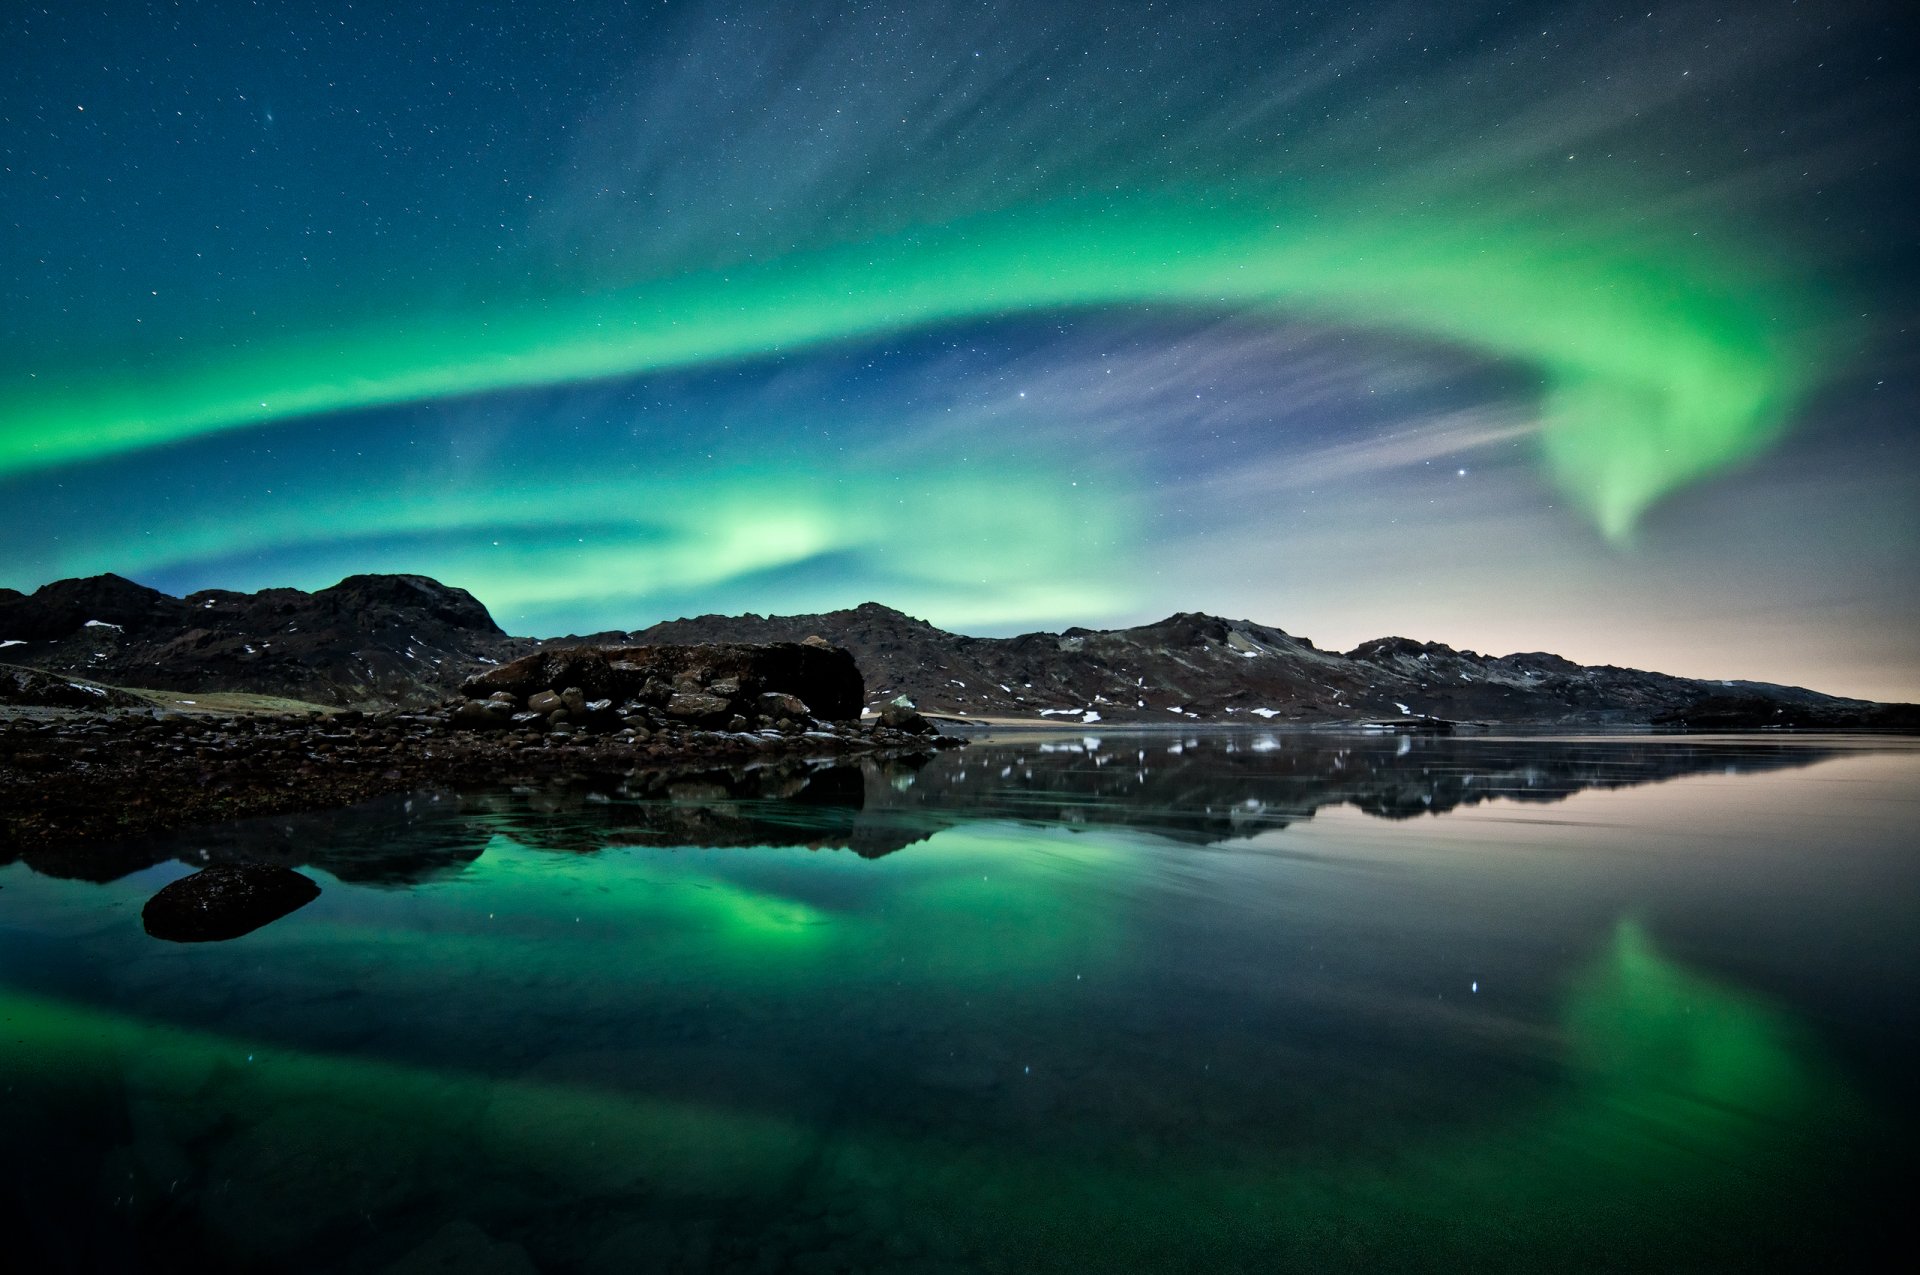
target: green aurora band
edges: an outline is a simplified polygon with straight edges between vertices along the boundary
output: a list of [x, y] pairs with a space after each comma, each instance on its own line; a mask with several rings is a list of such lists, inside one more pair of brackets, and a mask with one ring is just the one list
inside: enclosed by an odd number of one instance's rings
[[302, 416], [682, 368], [995, 316], [1082, 307], [1156, 306], [1266, 311], [1445, 342], [1536, 370], [1542, 381], [1542, 453], [1548, 476], [1614, 541], [1628, 536], [1641, 512], [1669, 491], [1752, 458], [1778, 436], [1818, 375], [1823, 344], [1812, 298], [1722, 245], [1591, 216], [1452, 214], [1424, 201], [1417, 212], [1192, 198], [1086, 203], [987, 215], [863, 243], [637, 285], [622, 291], [495, 306], [460, 314], [413, 313], [352, 330], [302, 336], [162, 368], [33, 373], [30, 386], [0, 398], [0, 477]]

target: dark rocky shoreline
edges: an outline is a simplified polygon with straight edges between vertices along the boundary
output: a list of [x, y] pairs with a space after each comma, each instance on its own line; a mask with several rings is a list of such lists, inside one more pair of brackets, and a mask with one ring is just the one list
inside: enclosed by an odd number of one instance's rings
[[590, 776], [623, 782], [638, 793], [657, 790], [690, 773], [810, 759], [909, 758], [961, 743], [952, 738], [911, 733], [875, 723], [816, 723], [799, 730], [716, 731], [669, 724], [637, 740], [633, 734], [473, 732], [454, 728], [445, 712], [342, 713], [316, 717], [228, 716], [113, 712], [15, 715], [0, 723], [0, 860], [41, 848], [133, 839], [250, 816], [297, 813], [343, 806], [398, 792], [547, 784], [569, 777]]
[[568, 648], [535, 653], [468, 678], [459, 698], [429, 710], [212, 716], [106, 708], [96, 713], [14, 711], [0, 734], [0, 857], [58, 846], [138, 838], [207, 823], [344, 806], [394, 792], [510, 786], [589, 778], [643, 796], [688, 773], [804, 760], [924, 755], [961, 741], [941, 738], [918, 712], [894, 704], [870, 723], [860, 721], [863, 681], [849, 653], [816, 639], [807, 643]]

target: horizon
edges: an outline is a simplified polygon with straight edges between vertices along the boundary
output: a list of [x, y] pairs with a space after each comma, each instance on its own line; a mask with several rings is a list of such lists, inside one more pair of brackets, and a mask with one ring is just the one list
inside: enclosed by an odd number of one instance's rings
[[[605, 633], [633, 634], [661, 624], [716, 618], [729, 619], [748, 617], [777, 620], [855, 611], [871, 605], [959, 637], [1003, 639], [1033, 634], [1056, 634], [1075, 628], [1107, 632], [1152, 626], [1186, 614], [1273, 629], [1324, 652], [1345, 656], [1369, 642], [1403, 639], [1496, 659], [1538, 653], [1550, 654], [1589, 667], [1608, 666], [1712, 682], [1760, 683], [1809, 690], [1837, 697], [1894, 703], [1915, 702], [1916, 697], [1863, 694], [1823, 684], [1787, 681], [1776, 678], [1670, 668], [1657, 664], [1588, 657], [1544, 646], [1485, 647], [1402, 631], [1380, 631], [1336, 646], [1282, 624], [1245, 615], [1187, 607], [1143, 618], [1095, 624], [1069, 622], [1050, 627], [1013, 628], [997, 632], [975, 632], [952, 627], [875, 598], [807, 611], [766, 612], [749, 609], [729, 612], [707, 611], [660, 617], [641, 624], [600, 626], [544, 633], [518, 630], [507, 625], [479, 592], [455, 582], [442, 580], [420, 571], [354, 572], [325, 586], [270, 585], [250, 590], [233, 590], [211, 585], [176, 593], [116, 572], [102, 572], [93, 577], [70, 577], [66, 580], [112, 577], [180, 599], [205, 591], [251, 594], [274, 588], [291, 588], [310, 594], [336, 587], [357, 576], [400, 576], [424, 579], [443, 587], [459, 589], [475, 599], [507, 636], [539, 641], [589, 637]], [[32, 589], [17, 590], [25, 595], [63, 581], [46, 581]]]

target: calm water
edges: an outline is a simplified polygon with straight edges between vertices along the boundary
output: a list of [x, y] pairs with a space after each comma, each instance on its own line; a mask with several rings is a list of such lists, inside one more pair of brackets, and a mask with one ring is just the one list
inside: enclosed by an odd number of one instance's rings
[[[1107, 734], [981, 743], [923, 767], [709, 776], [644, 799], [610, 785], [404, 800], [0, 867], [0, 1131], [6, 1154], [0, 1202], [11, 1269], [426, 1271], [1224, 1271], [1830, 1268], [1867, 1249], [1903, 1204], [1887, 1183], [1910, 1159], [1920, 960], [1920, 751], [1897, 739], [1424, 740]], [[179, 944], [148, 937], [140, 911], [153, 892], [209, 862], [293, 865], [322, 888], [308, 905], [231, 942]]]

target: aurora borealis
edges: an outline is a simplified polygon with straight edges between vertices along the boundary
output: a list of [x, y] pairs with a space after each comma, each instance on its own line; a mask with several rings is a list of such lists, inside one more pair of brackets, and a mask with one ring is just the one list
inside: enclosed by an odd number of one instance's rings
[[319, 586], [357, 570], [415, 570], [472, 589], [513, 632], [587, 631], [705, 610], [818, 610], [874, 598], [970, 632], [1141, 620], [1181, 607], [1253, 616], [1340, 646], [1383, 632], [1910, 699], [1920, 692], [1911, 238], [1901, 177], [1915, 100], [1909, 23], [1894, 6], [1666, 5], [1627, 14], [1580, 3], [1430, 12], [1426, 6], [1125, 5], [648, 6], [584, 3], [537, 15], [522, 6], [409, 6], [405, 16], [312, 6], [76, 7], [6, 18], [0, 386], [0, 586], [113, 570], [162, 588]]

